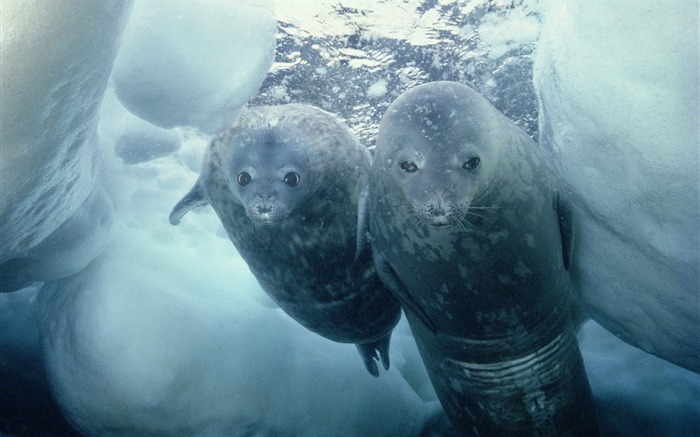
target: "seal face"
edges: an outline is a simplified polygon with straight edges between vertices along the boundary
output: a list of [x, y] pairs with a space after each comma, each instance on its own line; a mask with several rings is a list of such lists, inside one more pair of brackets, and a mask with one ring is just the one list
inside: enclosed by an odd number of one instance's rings
[[367, 241], [366, 194], [371, 159], [368, 152], [347, 128], [329, 113], [313, 107], [300, 105], [248, 108], [229, 129], [214, 137], [207, 150], [199, 179], [190, 192], [175, 206], [170, 216], [171, 223], [176, 225], [185, 213], [197, 206], [210, 204], [220, 219], [229, 237], [263, 288], [283, 310], [308, 329], [334, 341], [356, 344], [369, 372], [378, 376], [377, 353], [385, 368], [389, 366], [388, 350], [391, 332], [400, 317], [400, 304], [378, 278]]
[[369, 219], [375, 263], [381, 279], [401, 301], [435, 390], [452, 422], [462, 433], [520, 435], [596, 434], [597, 430], [593, 401], [571, 321], [572, 304], [571, 281], [566, 269], [569, 264], [571, 224], [566, 207], [534, 142], [476, 92], [458, 83], [436, 82], [416, 87], [400, 96], [388, 109], [381, 122], [370, 181]]

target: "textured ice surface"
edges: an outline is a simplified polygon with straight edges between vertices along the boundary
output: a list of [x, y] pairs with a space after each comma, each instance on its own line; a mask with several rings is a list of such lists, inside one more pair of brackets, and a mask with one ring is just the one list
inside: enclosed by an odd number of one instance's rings
[[117, 95], [126, 108], [136, 115], [159, 127], [191, 126], [211, 134], [229, 124], [237, 112], [253, 95], [262, 82], [273, 60], [276, 24], [274, 18], [264, 9], [224, 0], [163, 2], [158, 0], [140, 0], [134, 7], [112, 75]]
[[101, 100], [118, 46], [119, 38], [130, 9], [130, 1], [81, 2], [58, 0], [49, 2], [3, 2], [0, 17], [2, 24], [1, 54], [2, 83], [0, 145], [0, 263], [25, 253], [43, 240], [79, 209], [92, 190], [99, 161], [99, 153], [94, 133]]
[[101, 115], [104, 122], [99, 124], [98, 133], [103, 144], [103, 148], [111, 155], [117, 156], [126, 164], [135, 164], [149, 161], [153, 159], [169, 155], [179, 150], [182, 144], [182, 135], [179, 129], [164, 129], [151, 124], [146, 121], [135, 116], [125, 109], [115, 95], [113, 87], [108, 87], [105, 94]]
[[542, 107], [540, 128], [542, 145], [549, 149], [575, 207], [577, 223], [573, 269], [579, 293], [590, 314], [607, 329], [632, 344], [685, 367], [700, 372], [700, 155], [699, 11], [697, 2], [680, 1], [649, 3], [642, 7], [633, 1], [605, 2], [550, 2], [538, 48], [535, 76]]

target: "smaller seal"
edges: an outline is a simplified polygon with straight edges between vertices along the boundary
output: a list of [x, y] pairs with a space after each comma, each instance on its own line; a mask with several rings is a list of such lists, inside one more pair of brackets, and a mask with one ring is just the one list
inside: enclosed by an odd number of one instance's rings
[[570, 259], [572, 226], [565, 202], [538, 147], [525, 133], [495, 109], [485, 98], [466, 86], [451, 82], [433, 82], [410, 89], [392, 103], [381, 121], [370, 181], [369, 221], [375, 261], [379, 275], [401, 301], [431, 381], [450, 420], [461, 433], [480, 435], [596, 435], [597, 427], [592, 396], [574, 332], [570, 275], [566, 270]]
[[207, 149], [199, 179], [191, 190], [174, 208], [170, 215], [170, 222], [175, 225], [189, 210], [208, 203], [215, 210], [229, 237], [262, 287], [285, 312], [309, 330], [336, 342], [355, 343], [368, 371], [378, 377], [377, 359], [388, 371], [390, 335], [400, 316], [400, 304], [378, 278], [367, 239], [366, 205], [370, 155], [346, 126], [329, 113], [314, 107], [303, 105], [280, 105], [246, 109], [229, 129], [215, 136]]

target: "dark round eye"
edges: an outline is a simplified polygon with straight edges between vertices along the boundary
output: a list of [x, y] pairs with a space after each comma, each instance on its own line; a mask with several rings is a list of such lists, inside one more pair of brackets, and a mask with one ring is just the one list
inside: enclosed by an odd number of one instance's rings
[[285, 184], [291, 187], [295, 187], [296, 186], [300, 183], [301, 179], [300, 175], [298, 173], [294, 172], [290, 172], [285, 175], [283, 180]]
[[473, 170], [479, 166], [480, 162], [480, 158], [478, 157], [471, 157], [473, 158], [469, 158], [463, 165], [462, 168], [466, 169], [467, 170]]
[[404, 171], [408, 173], [412, 173], [418, 170], [418, 169], [417, 165], [413, 162], [409, 161], [404, 161], [400, 163], [400, 168]]
[[245, 171], [240, 173], [237, 177], [237, 182], [238, 182], [240, 186], [245, 186], [249, 184], [252, 180], [252, 179], [251, 175], [247, 172], [246, 173]]

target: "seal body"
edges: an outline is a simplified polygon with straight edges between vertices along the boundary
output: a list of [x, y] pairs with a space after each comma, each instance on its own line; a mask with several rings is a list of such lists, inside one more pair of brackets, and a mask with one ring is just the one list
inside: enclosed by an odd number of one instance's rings
[[366, 192], [371, 159], [368, 152], [347, 128], [329, 113], [313, 107], [300, 105], [283, 105], [247, 109], [229, 129], [214, 137], [207, 150], [199, 179], [192, 190], [176, 206], [170, 216], [171, 223], [177, 224], [182, 216], [192, 208], [209, 203], [218, 215], [229, 237], [263, 288], [284, 311], [308, 329], [333, 341], [356, 344], [370, 373], [377, 375], [377, 351], [386, 369], [389, 364], [388, 352], [390, 335], [400, 316], [400, 304], [377, 276], [367, 241]]
[[416, 87], [400, 96], [388, 109], [381, 122], [370, 182], [369, 220], [374, 257], [380, 277], [401, 301], [435, 390], [452, 423], [462, 432], [480, 435], [589, 435], [597, 433], [593, 400], [572, 324], [571, 280], [566, 269], [569, 262], [571, 227], [567, 209], [534, 142], [474, 90], [453, 82], [435, 82]]

